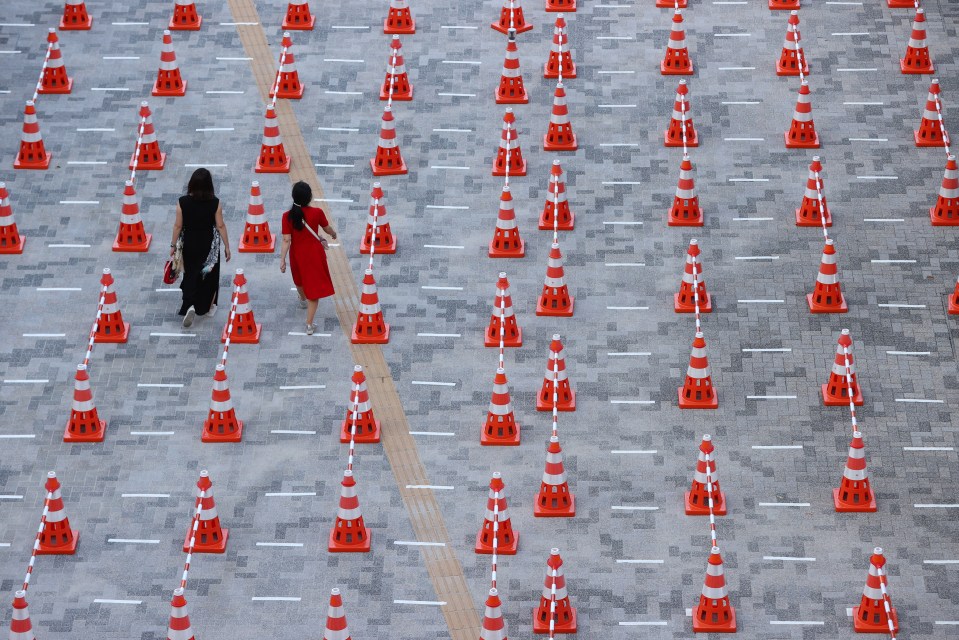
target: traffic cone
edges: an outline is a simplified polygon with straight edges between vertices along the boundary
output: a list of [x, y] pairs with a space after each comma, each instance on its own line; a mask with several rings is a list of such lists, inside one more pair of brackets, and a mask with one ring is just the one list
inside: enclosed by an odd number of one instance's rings
[[702, 332], [697, 331], [693, 341], [690, 359], [683, 385], [678, 389], [679, 405], [680, 409], [718, 409], [718, 396], [712, 382], [710, 369], [706, 352], [706, 343]]
[[496, 588], [491, 588], [485, 606], [484, 618], [479, 636], [480, 640], [507, 640], [507, 627], [501, 611], [501, 602]]
[[366, 269], [363, 281], [357, 320], [352, 329], [351, 340], [352, 344], [385, 344], [389, 342], [390, 325], [386, 323], [380, 306], [375, 280], [371, 269]]
[[[887, 574], [882, 570], [886, 563], [882, 548], [876, 547], [873, 551], [860, 605], [853, 608], [853, 625], [856, 633], [885, 633], [894, 634], [898, 633], [898, 619], [896, 609], [892, 607], [891, 598], [888, 602], [889, 611], [886, 610], [888, 593], [884, 597], [882, 587], [887, 586], [884, 578]], [[883, 577], [879, 576], [882, 571]]]
[[167, 640], [195, 640], [190, 621], [183, 587], [178, 587], [174, 590], [171, 602], [171, 611], [168, 628]]
[[413, 99], [413, 88], [409, 80], [402, 52], [402, 45], [398, 35], [393, 35], [390, 46], [391, 51], [387, 61], [387, 69], [385, 78], [379, 94], [380, 100], [390, 100], [390, 86], [392, 77], [392, 100], [399, 101], [409, 101]]
[[948, 305], [948, 314], [953, 315], [959, 315], [959, 280], [958, 278], [955, 290], [949, 298]]
[[500, 82], [494, 94], [496, 104], [525, 104], [529, 102], [529, 97], [524, 85], [515, 37], [516, 29], [509, 29], [507, 47]]
[[545, 11], [550, 12], [575, 12], [577, 7], [576, 0], [545, 0]]
[[[720, 516], [727, 515], [726, 501], [725, 496], [720, 487], [713, 446], [710, 434], [705, 434], [700, 445], [697, 463], [690, 490], [684, 494], [685, 511], [686, 515], [710, 515], [709, 501], [712, 497], [712, 514]], [[709, 472], [707, 477], [707, 467]]]
[[351, 470], [347, 469], [344, 473], [338, 510], [334, 525], [329, 536], [328, 551], [333, 552], [369, 552], [371, 547], [371, 532], [365, 525], [361, 511], [355, 487], [356, 483]]
[[146, 233], [140, 214], [136, 191], [132, 181], [127, 180], [124, 187], [122, 208], [117, 235], [111, 249], [116, 252], [147, 252], [152, 240], [152, 234]]
[[554, 242], [551, 246], [543, 289], [537, 303], [536, 315], [541, 316], [566, 317], [573, 317], [575, 297], [570, 295], [564, 280], [564, 273], [562, 257], [559, 244]]
[[4, 182], [0, 182], [0, 254], [22, 254], [24, 249], [25, 241], [25, 237], [19, 233], [13, 213], [12, 207], [9, 200], [9, 193]]
[[534, 503], [533, 512], [535, 517], [575, 517], [575, 497], [569, 488], [564, 468], [562, 452], [558, 437], [554, 435], [550, 437], [547, 449], [545, 467], [540, 489]]
[[522, 329], [517, 324], [509, 288], [509, 283], [506, 272], [500, 272], [489, 324], [485, 332], [484, 343], [485, 347], [499, 347], [501, 338], [505, 347], [522, 347]]
[[49, 168], [52, 155], [46, 151], [44, 145], [33, 100], [27, 100], [25, 106], [20, 148], [13, 164], [14, 169], [26, 169], [45, 170]]
[[256, 173], [290, 173], [291, 158], [286, 154], [274, 108], [267, 104], [265, 116], [264, 132], [259, 155], [254, 168]]
[[383, 191], [379, 182], [374, 182], [371, 193], [371, 200], [366, 229], [360, 244], [360, 254], [370, 254], [372, 249], [377, 254], [396, 254], [397, 240], [392, 233], [389, 223], [386, 219], [387, 212], [386, 207], [383, 203]]
[[103, 298], [103, 304], [100, 314], [97, 319], [97, 323], [93, 342], [100, 343], [127, 343], [130, 324], [124, 321], [118, 304], [117, 297], [114, 287], [114, 280], [110, 269], [104, 269], [100, 284], [104, 287]]
[[563, 83], [559, 81], [556, 86], [550, 118], [547, 132], [544, 136], [543, 143], [545, 151], [574, 151], [578, 148], [576, 136], [573, 132], [568, 113], [568, 108], [566, 102], [566, 95]]
[[799, 208], [795, 210], [795, 219], [797, 227], [832, 227], [832, 220], [824, 192], [824, 183], [821, 176], [822, 166], [819, 156], [814, 156], [809, 166], [807, 181], [804, 194]]
[[323, 640], [351, 640], [344, 609], [340, 590], [337, 588], [332, 588], [331, 593], [326, 624], [323, 636]]
[[76, 551], [80, 535], [79, 531], [71, 529], [70, 523], [66, 514], [61, 493], [61, 486], [54, 471], [50, 471], [47, 475], [47, 480], [44, 486], [49, 498], [44, 528], [39, 532], [36, 544], [36, 555], [73, 555]]
[[515, 421], [505, 369], [501, 367], [496, 370], [493, 389], [486, 419], [480, 439], [481, 446], [519, 446], [521, 437], [519, 424]]
[[490, 24], [492, 28], [504, 34], [508, 34], [508, 29], [515, 29], [517, 33], [523, 33], [533, 29], [533, 25], [525, 21], [523, 11], [520, 0], [503, 0], [503, 5], [501, 11], [499, 20]]
[[565, 361], [565, 350], [560, 338], [560, 334], [553, 334], [542, 387], [537, 397], [536, 411], [552, 411], [554, 402], [554, 390], [558, 396], [556, 402], [558, 411], [570, 412], [576, 410], [576, 392], [571, 388], [568, 378]]
[[156, 96], [177, 97], [184, 96], [187, 88], [187, 82], [183, 80], [177, 63], [176, 56], [172, 43], [172, 36], [170, 30], [165, 30], [163, 34], [163, 43], [157, 79], [153, 87], [152, 95]]
[[798, 148], [820, 148], [820, 143], [813, 119], [811, 102], [809, 97], [810, 93], [808, 83], [804, 78], [801, 83], [793, 118], [789, 130], [784, 135], [785, 147], [789, 149]]
[[660, 66], [661, 75], [690, 75], [694, 74], [693, 64], [690, 58], [686, 44], [682, 12], [676, 8], [672, 21], [672, 26], [665, 56]]
[[[533, 612], [533, 634], [571, 634], [577, 632], [577, 622], [576, 609], [572, 606], [568, 595], [563, 568], [563, 562], [558, 548], [552, 548], [545, 572], [544, 583], [539, 605]], [[555, 613], [552, 609], [552, 603], [555, 599]]]
[[[305, 87], [300, 82], [296, 67], [295, 56], [292, 49], [292, 40], [290, 32], [284, 32], [281, 42], [281, 47], [287, 51], [278, 65], [278, 80], [276, 84], [276, 97], [280, 99], [302, 99]], [[274, 94], [273, 86], [268, 96], [273, 98]]]
[[[681, 281], [679, 292], [674, 295], [674, 312], [679, 313], [695, 313], [698, 298], [699, 313], [710, 313], [712, 309], [712, 299], [706, 288], [703, 272], [702, 262], [699, 260], [700, 250], [697, 239], [691, 239], [687, 252], [684, 271]], [[695, 280], [694, 277], [694, 264], [695, 266]]]
[[[503, 555], [516, 555], [518, 547], [519, 534], [512, 529], [508, 508], [505, 485], [499, 472], [493, 472], [489, 487], [489, 495], [483, 523], [476, 537], [475, 552], [479, 554], [492, 554], [494, 550], [493, 545], [494, 537], [496, 541], [496, 553]], [[494, 536], [494, 517], [496, 525], [496, 532]]]
[[498, 149], [493, 162], [492, 175], [499, 177], [506, 176], [508, 171], [510, 176], [524, 176], [528, 173], [525, 159], [523, 158], [512, 108], [507, 107], [504, 114], [502, 131]]
[[255, 180], [251, 184], [251, 188], [245, 227], [240, 241], [238, 250], [242, 253], [273, 253], [275, 249], [275, 234], [271, 233], [267, 217], [265, 213], [259, 182]]
[[373, 176], [408, 174], [407, 166], [402, 157], [400, 148], [396, 140], [396, 133], [394, 127], [394, 120], [390, 105], [386, 104], [384, 110], [379, 140], [375, 155], [370, 161]]
[[799, 76], [801, 72], [804, 76], [809, 74], [808, 62], [801, 45], [801, 35], [798, 27], [800, 22], [798, 11], [792, 10], [789, 19], [785, 39], [781, 55], [776, 66], [776, 72], [778, 76]]
[[93, 20], [87, 11], [84, 0], [65, 0], [64, 12], [59, 25], [60, 31], [75, 30], [87, 30], [91, 29]]
[[208, 416], [203, 425], [202, 442], [232, 443], [241, 441], [244, 423], [238, 419], [233, 406], [224, 364], [217, 364], [214, 377], [211, 404]]
[[221, 335], [221, 342], [225, 343], [229, 336], [231, 343], [248, 344], [258, 344], [263, 324], [256, 323], [250, 302], [245, 275], [243, 269], [237, 269], [232, 283], [237, 289], [235, 315], [231, 313], [232, 317], [228, 319]]
[[12, 604], [13, 608], [10, 626], [9, 640], [37, 640], [32, 629], [32, 625], [26, 600], [26, 591], [18, 589], [15, 593], [15, 598]]
[[543, 210], [539, 220], [539, 230], [550, 230], [554, 229], [559, 230], [570, 231], [574, 229], [575, 217], [569, 206], [566, 189], [564, 173], [559, 159], [554, 159], [551, 168], [548, 189]]
[[[832, 366], [828, 382], [821, 386], [824, 406], [849, 406], [850, 396], [856, 406], [862, 406], [864, 402], [860, 387], [858, 383], [852, 350], [853, 342], [848, 329], [842, 329], [837, 345], [835, 358]], [[851, 383], [847, 382], [846, 373], [846, 363], [848, 359], [848, 364]]]
[[665, 8], [674, 9], [672, 8], [686, 9], [688, 6], [688, 0], [656, 0], [655, 5], [658, 8]]
[[887, 8], [896, 8], [913, 9], [915, 6], [915, 0], [887, 0]]
[[167, 155], [160, 150], [152, 120], [151, 111], [146, 101], [141, 101], [139, 115], [141, 120], [142, 134], [138, 125], [138, 132], [140, 136], [139, 145], [134, 151], [128, 169], [133, 170], [163, 170]]
[[384, 22], [384, 34], [411, 34], [415, 33], [415, 21], [412, 16], [407, 0], [390, 0], [390, 5], [388, 15]]
[[544, 67], [544, 78], [551, 79], [565, 79], [576, 78], [576, 66], [572, 59], [570, 48], [567, 26], [564, 14], [559, 14], [556, 19], [554, 27], [554, 33], [548, 59]]
[[341, 426], [340, 443], [348, 443], [352, 440], [356, 443], [380, 443], [380, 422], [375, 419], [362, 366], [355, 364], [352, 379], [351, 391], [344, 421]]
[[201, 29], [202, 22], [202, 17], [198, 15], [194, 0], [175, 0], [174, 13], [169, 24], [168, 29], [173, 30], [197, 31]]
[[806, 295], [807, 303], [811, 313], [847, 313], [848, 307], [841, 292], [841, 284], [838, 277], [838, 268], [836, 262], [836, 252], [834, 246], [834, 241], [830, 238], [826, 238], [819, 270], [817, 275], [813, 293]]
[[[944, 133], [944, 127], [941, 123], [940, 117], [941, 103], [938, 98], [940, 93], [939, 79], [932, 79], [918, 131], [914, 129], [914, 139], [916, 147], [945, 147], [949, 139], [948, 133]], [[937, 110], [937, 101], [940, 105]]]
[[957, 164], [955, 155], [947, 155], [947, 161], [941, 185], [935, 205], [928, 210], [932, 226], [959, 226], [959, 168]]
[[291, 30], [313, 30], [315, 22], [315, 16], [311, 14], [309, 4], [307, 0], [289, 0], [288, 5], [287, 12], [281, 26], [284, 31]]
[[925, 18], [924, 9], [917, 7], [910, 37], [905, 53], [905, 57], [900, 59], [900, 66], [902, 74], [930, 74], [935, 72], [926, 41]]
[[669, 147], [683, 147], [685, 134], [685, 147], [698, 147], [698, 136], [691, 117], [690, 103], [687, 98], [688, 90], [686, 80], [679, 80], [674, 106], [669, 124], [664, 136], [664, 146]]
[[841, 482], [840, 487], [833, 490], [834, 504], [836, 512], [877, 512], [877, 505], [875, 496], [870, 486], [865, 455], [865, 447], [862, 439], [862, 435], [859, 431], [855, 431], [849, 447], [849, 451]]
[[184, 553], [190, 551], [191, 538], [195, 537], [192, 548], [192, 553], [225, 553], [230, 530], [221, 526], [216, 507], [212, 483], [207, 470], [202, 470], [196, 486], [196, 498], [193, 514], [199, 506], [199, 514], [196, 531], [194, 532], [192, 518], [190, 527], [187, 532], [183, 548]]
[[73, 79], [69, 77], [63, 61], [55, 28], [50, 28], [47, 37], [47, 41], [50, 45], [49, 56], [40, 81], [40, 85], [37, 89], [37, 94], [71, 94]]
[[95, 405], [87, 371], [87, 366], [83, 364], [78, 364], [75, 379], [73, 399], [70, 413], [63, 437], [63, 442], [74, 443], [89, 443], [100, 442], [104, 440], [107, 423], [100, 419]]
[[493, 239], [489, 242], [488, 256], [492, 258], [521, 258], [525, 256], [525, 245], [520, 235], [516, 224], [511, 193], [508, 185], [504, 184], [501, 194], [499, 210]]
[[695, 184], [694, 169], [688, 154], [684, 153], [673, 204], [668, 213], [667, 220], [668, 226], [704, 226], [704, 214], [700, 206]]
[[735, 609], [731, 604], [728, 595], [724, 572], [723, 562], [718, 547], [713, 546], [709, 557], [701, 596], [698, 604], [692, 611], [694, 633], [733, 633], [737, 631]]
[[768, 0], [768, 8], [771, 10], [796, 10], [801, 9], [800, 0]]

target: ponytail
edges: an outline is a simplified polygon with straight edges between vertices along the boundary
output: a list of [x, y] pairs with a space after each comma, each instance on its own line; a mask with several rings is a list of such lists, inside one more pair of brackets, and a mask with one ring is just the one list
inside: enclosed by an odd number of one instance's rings
[[294, 229], [299, 230], [304, 230], [304, 222], [305, 216], [302, 207], [298, 204], [294, 203], [290, 209], [290, 220]]
[[311, 205], [312, 199], [312, 190], [306, 182], [300, 181], [293, 185], [292, 192], [293, 203], [290, 209], [290, 220], [294, 229], [299, 230], [303, 230], [305, 225], [303, 207]]

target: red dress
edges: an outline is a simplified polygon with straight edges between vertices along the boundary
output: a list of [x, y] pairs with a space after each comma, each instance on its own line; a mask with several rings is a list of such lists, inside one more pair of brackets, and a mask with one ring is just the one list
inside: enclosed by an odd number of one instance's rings
[[[282, 218], [282, 234], [292, 236], [290, 255], [290, 268], [293, 281], [296, 286], [302, 287], [306, 298], [312, 300], [323, 298], [333, 295], [334, 291], [324, 247], [305, 227], [300, 230], [294, 228], [290, 219], [290, 212], [286, 211]], [[319, 234], [321, 229], [329, 224], [322, 209], [314, 207], [304, 207], [304, 222]]]

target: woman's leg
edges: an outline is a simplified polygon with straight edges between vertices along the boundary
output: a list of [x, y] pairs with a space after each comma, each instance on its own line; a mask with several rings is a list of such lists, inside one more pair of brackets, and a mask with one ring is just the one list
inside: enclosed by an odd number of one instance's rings
[[303, 287], [296, 285], [296, 290], [300, 300], [307, 300], [307, 299], [304, 293]]
[[318, 308], [318, 299], [307, 300], [307, 325], [312, 325]]

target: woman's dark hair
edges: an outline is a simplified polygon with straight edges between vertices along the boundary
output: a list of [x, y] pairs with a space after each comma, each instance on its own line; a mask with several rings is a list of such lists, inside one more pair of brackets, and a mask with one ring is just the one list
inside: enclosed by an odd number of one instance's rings
[[215, 191], [212, 176], [209, 170], [205, 168], [198, 168], [193, 173], [187, 185], [187, 194], [198, 200], [210, 200], [215, 198]]
[[310, 185], [303, 181], [299, 181], [292, 186], [292, 194], [293, 204], [290, 209], [290, 221], [295, 230], [302, 230], [304, 227], [304, 216], [303, 207], [309, 206], [312, 202], [312, 191]]

